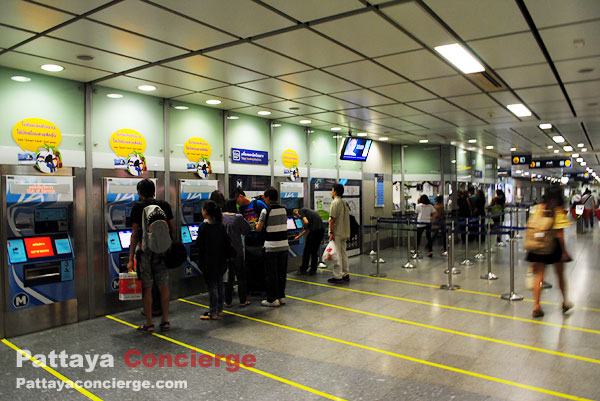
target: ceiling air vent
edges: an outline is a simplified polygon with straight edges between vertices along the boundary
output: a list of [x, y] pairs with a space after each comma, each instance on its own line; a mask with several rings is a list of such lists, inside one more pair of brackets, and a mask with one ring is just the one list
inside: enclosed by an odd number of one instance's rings
[[474, 83], [482, 89], [487, 92], [499, 91], [500, 90], [505, 90], [506, 88], [502, 83], [502, 82], [496, 75], [488, 71], [484, 71], [479, 73], [468, 74], [467, 77]]

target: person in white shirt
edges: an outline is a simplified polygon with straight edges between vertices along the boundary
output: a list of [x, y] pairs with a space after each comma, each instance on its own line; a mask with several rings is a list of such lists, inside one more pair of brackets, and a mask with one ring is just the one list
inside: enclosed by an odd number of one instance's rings
[[595, 217], [593, 213], [596, 207], [594, 198], [589, 188], [585, 190], [584, 194], [581, 199], [581, 202], [584, 206], [584, 216], [583, 216], [586, 229], [591, 226], [592, 230], [594, 226], [593, 222]]
[[417, 206], [416, 204], [417, 222], [417, 251], [418, 251], [420, 244], [423, 231], [425, 231], [427, 240], [428, 241], [426, 247], [428, 251], [428, 257], [432, 257], [431, 225], [429, 224], [418, 224], [421, 223], [431, 223], [432, 216], [435, 212], [435, 208], [432, 206], [430, 201], [427, 195], [423, 194], [419, 199]]

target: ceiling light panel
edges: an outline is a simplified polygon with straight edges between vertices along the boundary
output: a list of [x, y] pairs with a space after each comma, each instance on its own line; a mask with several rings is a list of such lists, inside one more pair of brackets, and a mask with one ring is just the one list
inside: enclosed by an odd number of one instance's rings
[[435, 47], [434, 49], [456, 67], [466, 74], [481, 72], [485, 70], [482, 64], [477, 60], [458, 43], [444, 45]]
[[532, 115], [531, 111], [526, 107], [522, 104], [511, 104], [507, 105], [507, 107], [510, 111], [518, 117], [527, 117]]

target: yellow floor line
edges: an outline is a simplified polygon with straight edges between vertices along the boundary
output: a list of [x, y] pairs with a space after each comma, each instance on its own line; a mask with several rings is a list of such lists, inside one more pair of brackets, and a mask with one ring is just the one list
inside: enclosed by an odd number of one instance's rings
[[[426, 287], [432, 288], [439, 289], [440, 285], [435, 285], [416, 282], [395, 279], [380, 277], [376, 277], [355, 273], [348, 273], [352, 276], [379, 280], [411, 285]], [[489, 297], [500, 298], [501, 294], [490, 293], [486, 292], [477, 291], [461, 289], [458, 289], [454, 292], [459, 292], [477, 295], [487, 296]], [[576, 306], [572, 309], [579, 309], [583, 310], [596, 312], [600, 312], [600, 308], [596, 308], [583, 306]], [[547, 301], [540, 301], [541, 304], [556, 306], [562, 306], [562, 303]], [[535, 300], [526, 298], [522, 301], [529, 302], [535, 302]], [[319, 270], [327, 271], [331, 272], [331, 269], [320, 268]]]
[[440, 304], [388, 295], [353, 289], [349, 288], [305, 281], [296, 279], [289, 278], [286, 280], [297, 282], [318, 286], [339, 290], [353, 292], [362, 294], [375, 296], [407, 302], [453, 310], [465, 312], [506, 319], [542, 325], [578, 331], [595, 334], [600, 334], [600, 330], [596, 330], [542, 321], [511, 316], [488, 312]]
[[[331, 400], [340, 401], [346, 401], [345, 399], [325, 393], [320, 391], [272, 374], [255, 368], [239, 364], [239, 367], [246, 370], [297, 388], [320, 396]], [[212, 357], [216, 359], [217, 355], [208, 351], [206, 351], [196, 347], [157, 333], [152, 333], [152, 335], [164, 340]], [[137, 328], [137, 326], [128, 322], [122, 320], [110, 315], [106, 315], [106, 317], [114, 321], [133, 328]], [[234, 364], [236, 362], [232, 360], [228, 360], [224, 357], [219, 357], [220, 360]]]
[[84, 388], [78, 385], [73, 381], [69, 379], [57, 371], [48, 366], [22, 350], [18, 347], [8, 340], [4, 338], [0, 341], [6, 345], [26, 357], [36, 365], [42, 368], [74, 389], [78, 391], [85, 396], [90, 399], [96, 401], [102, 401], [102, 399], [93, 394]]
[[460, 331], [448, 329], [392, 317], [355, 309], [345, 307], [337, 305], [286, 295], [287, 298], [328, 307], [352, 312], [366, 315], [415, 326], [431, 329], [439, 331], [477, 339], [496, 343], [530, 350], [534, 351], [583, 361], [593, 363], [600, 364], [600, 360], [561, 352], [526, 345], [487, 337]]
[[[504, 384], [545, 394], [572, 400], [592, 401], [588, 399], [568, 394], [533, 386], [511, 381], [470, 371], [441, 364], [404, 355], [360, 344], [335, 338], [320, 334], [292, 327], [263, 320], [229, 311], [225, 311], [226, 314], [254, 321], [268, 325], [312, 336], [362, 349], [368, 350], [429, 366], [482, 379]], [[204, 308], [208, 308], [208, 306], [191, 301], [179, 298], [178, 301], [190, 304]]]

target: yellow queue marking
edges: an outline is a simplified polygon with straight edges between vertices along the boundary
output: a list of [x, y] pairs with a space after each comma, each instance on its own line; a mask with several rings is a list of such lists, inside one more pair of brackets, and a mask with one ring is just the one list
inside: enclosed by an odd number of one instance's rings
[[287, 278], [287, 280], [318, 286], [340, 290], [375, 296], [407, 302], [453, 310], [500, 318], [548, 326], [585, 332], [595, 334], [600, 334], [600, 330], [590, 329], [547, 322], [511, 316], [488, 312], [440, 304], [388, 295], [353, 289], [337, 286], [328, 285], [319, 283]]
[[[439, 289], [439, 285], [435, 285], [429, 284], [395, 279], [379, 277], [372, 277], [372, 276], [355, 273], [349, 273], [349, 275], [354, 276], [365, 278], [374, 279], [405, 284], [425, 287]], [[500, 294], [461, 289], [458, 289], [454, 292], [459, 292], [477, 295], [487, 296], [489, 297], [500, 298]], [[579, 309], [583, 310], [596, 312], [600, 312], [600, 308], [596, 308], [583, 306], [576, 306], [572, 309]], [[562, 306], [562, 304], [560, 303], [548, 301], [542, 301], [539, 303], [543, 304], [557, 306]], [[529, 302], [535, 302], [535, 300], [526, 298], [522, 301]], [[320, 268], [320, 270], [327, 271], [333, 271], [330, 269]]]
[[286, 298], [293, 299], [305, 302], [338, 309], [366, 315], [384, 319], [397, 322], [430, 329], [477, 339], [496, 343], [511, 346], [549, 354], [583, 361], [593, 363], [600, 364], [600, 360], [546, 349], [526, 345], [473, 334], [420, 323], [387, 316], [360, 310], [345, 307], [312, 300], [286, 295]]
[[[252, 367], [246, 366], [240, 363], [239, 362], [239, 367], [252, 372], [280, 382], [320, 396], [335, 401], [346, 401], [345, 399], [325, 393], [320, 391], [272, 374]], [[152, 333], [153, 336], [195, 351], [210, 356], [215, 359], [218, 359], [225, 362], [236, 363], [232, 360], [228, 360], [224, 357], [219, 357], [215, 354], [201, 349], [166, 336], [156, 333]], [[122, 324], [133, 328], [137, 328], [137, 326], [128, 322], [122, 320], [110, 315], [106, 315], [107, 318]], [[181, 299], [178, 300], [186, 302]]]
[[102, 399], [93, 394], [84, 388], [80, 386], [57, 371], [48, 366], [22, 350], [18, 347], [5, 338], [1, 340], [4, 344], [26, 357], [31, 361], [38, 366], [42, 368], [54, 376], [67, 384], [88, 398], [92, 400], [98, 401], [102, 401]]
[[[491, 381], [509, 385], [541, 393], [572, 400], [589, 401], [592, 400], [568, 394], [507, 380], [474, 372], [437, 363], [404, 355], [368, 346], [361, 344], [343, 340], [312, 332], [263, 320], [248, 316], [228, 311], [223, 312], [235, 316], [272, 326], [285, 329], [296, 332], [331, 341], [391, 356], [417, 363], [434, 367], [453, 372]], [[209, 309], [209, 307], [195, 302], [179, 298], [178, 301]]]

